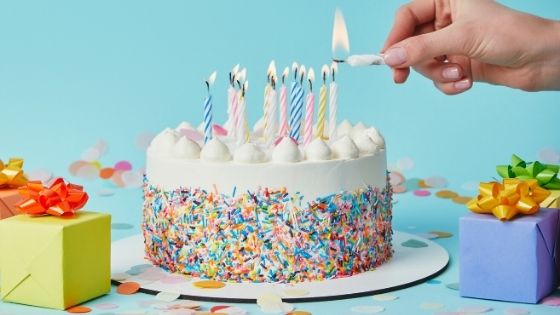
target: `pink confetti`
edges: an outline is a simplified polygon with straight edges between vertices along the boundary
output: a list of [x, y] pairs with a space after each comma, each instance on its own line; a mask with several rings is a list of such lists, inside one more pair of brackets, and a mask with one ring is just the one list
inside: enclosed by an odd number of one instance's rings
[[127, 171], [132, 170], [132, 165], [130, 162], [126, 161], [123, 160], [118, 162], [114, 165], [114, 169], [117, 170]]
[[418, 189], [420, 190], [416, 190], [412, 193], [416, 196], [422, 197], [426, 197], [431, 195], [431, 192], [427, 190], [426, 190]]
[[217, 124], [213, 124], [213, 134], [217, 136], [226, 136], [228, 135], [228, 131], [221, 126]]
[[541, 302], [541, 304], [552, 306], [560, 306], [560, 296], [547, 296], [549, 297], [545, 297]]
[[391, 184], [391, 185], [396, 186], [401, 184], [404, 183], [405, 179], [403, 175], [400, 173], [396, 171], [393, 171], [389, 173], [389, 180]]

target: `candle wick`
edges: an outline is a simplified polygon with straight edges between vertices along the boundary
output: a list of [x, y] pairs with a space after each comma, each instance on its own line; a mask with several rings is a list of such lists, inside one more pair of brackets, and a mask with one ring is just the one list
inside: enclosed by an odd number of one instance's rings
[[323, 83], [326, 84], [326, 80], [327, 74], [326, 72], [323, 72]]
[[283, 85], [285, 82], [285, 75], [282, 75], [282, 79], [281, 80]]
[[210, 86], [209, 81], [205, 81], [207, 88], [208, 94], [210, 91]]
[[298, 72], [297, 68], [294, 72], [294, 80], [297, 81], [297, 73], [298, 75], [297, 71]]
[[310, 89], [309, 89], [311, 93], [312, 91], [312, 89], [313, 85], [311, 79], [308, 80]]
[[241, 89], [242, 88], [241, 84], [239, 80], [237, 80], [238, 87]]

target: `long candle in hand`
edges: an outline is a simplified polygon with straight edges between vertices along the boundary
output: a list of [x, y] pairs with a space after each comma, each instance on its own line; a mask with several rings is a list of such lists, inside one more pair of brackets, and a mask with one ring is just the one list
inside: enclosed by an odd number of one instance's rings
[[307, 95], [306, 104], [306, 112], [304, 128], [304, 144], [307, 145], [312, 142], [313, 134], [313, 123], [314, 107], [315, 99], [312, 88], [312, 86], [315, 76], [314, 71], [311, 67], [308, 72], [309, 92]]
[[287, 95], [287, 88], [285, 84], [285, 80], [288, 76], [289, 68], [287, 67], [283, 70], [282, 77], [282, 85], [280, 91], [280, 129], [279, 134], [282, 138], [288, 134], [288, 118]]
[[331, 65], [332, 82], [330, 83], [329, 96], [329, 141], [335, 141], [336, 135], [337, 121], [336, 117], [337, 109], [337, 85], [335, 81], [335, 76], [337, 69], [336, 62]]
[[212, 97], [210, 93], [210, 86], [214, 83], [216, 76], [216, 72], [213, 72], [210, 76], [205, 82], [208, 90], [208, 95], [204, 103], [204, 142], [207, 143], [212, 137]]
[[325, 121], [327, 102], [327, 96], [326, 79], [330, 71], [328, 65], [323, 65], [321, 72], [322, 73], [323, 83], [320, 90], [319, 106], [318, 115], [317, 130], [317, 134], [320, 139], [325, 139]]

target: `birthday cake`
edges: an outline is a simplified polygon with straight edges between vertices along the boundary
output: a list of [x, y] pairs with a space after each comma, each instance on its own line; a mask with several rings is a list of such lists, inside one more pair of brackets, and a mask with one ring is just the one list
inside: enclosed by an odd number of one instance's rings
[[389, 260], [392, 255], [391, 241], [392, 237], [392, 190], [387, 178], [385, 142], [378, 130], [359, 123], [354, 126], [347, 121], [342, 121], [334, 131], [330, 140], [317, 135], [317, 127], [313, 132], [313, 138], [302, 141], [286, 135], [266, 140], [265, 132], [258, 127], [241, 140], [226, 129], [215, 125], [210, 135], [203, 126], [198, 130], [187, 123], [181, 123], [176, 129], [166, 129], [154, 138], [147, 151], [142, 228], [144, 236], [146, 257], [154, 264], [172, 272], [221, 281], [281, 282], [286, 283], [323, 280], [349, 276], [372, 270]]

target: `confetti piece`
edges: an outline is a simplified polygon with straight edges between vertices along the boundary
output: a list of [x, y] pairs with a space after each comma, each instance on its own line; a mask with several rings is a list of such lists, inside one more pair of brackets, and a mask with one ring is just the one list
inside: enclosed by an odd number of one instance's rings
[[446, 287], [452, 290], [454, 290], [458, 291], [459, 289], [459, 283], [457, 282], [453, 283], [450, 283], [446, 284]]
[[541, 300], [541, 304], [547, 305], [550, 306], [560, 306], [560, 296], [548, 296]]
[[365, 305], [361, 306], [355, 306], [351, 308], [351, 311], [355, 313], [366, 314], [374, 314], [379, 313], [384, 311], [386, 309], [382, 306], [368, 306]]
[[126, 171], [132, 170], [132, 168], [133, 168], [131, 163], [127, 161], [123, 160], [121, 161], [117, 161], [119, 162], [115, 163], [114, 168], [115, 170], [119, 170]]
[[95, 166], [90, 163], [86, 164], [85, 164], [79, 168], [76, 174], [77, 177], [87, 180], [92, 180], [97, 178], [98, 176], [98, 170]]
[[396, 166], [399, 170], [404, 171], [410, 170], [414, 168], [414, 161], [409, 157], [405, 157], [400, 159], [396, 162]]
[[53, 173], [50, 171], [46, 169], [38, 169], [25, 174], [29, 180], [36, 180], [40, 181], [44, 184], [45, 184], [53, 177]]
[[458, 311], [462, 313], [476, 314], [480, 314], [489, 312], [493, 310], [491, 307], [489, 307], [481, 305], [474, 305], [470, 306], [466, 306], [459, 309]]
[[214, 135], [219, 136], [227, 136], [228, 134], [227, 130], [221, 126], [217, 124], [213, 124], [213, 131]]
[[419, 237], [431, 240], [433, 239], [437, 239], [438, 237], [438, 236], [433, 234], [427, 233], [420, 233], [418, 234], [414, 234], [417, 235]]
[[117, 230], [121, 230], [132, 229], [134, 226], [130, 224], [126, 223], [112, 223], [111, 226], [111, 228]]
[[426, 184], [425, 181], [426, 180], [421, 179], [423, 180], [419, 180], [418, 183], [419, 188], [432, 188]]
[[204, 139], [204, 137], [200, 132], [196, 130], [186, 129], [182, 129], [179, 133], [184, 136], [185, 136], [191, 140], [196, 142]]
[[122, 178], [122, 175], [124, 171], [120, 170], [116, 170], [113, 175], [111, 179], [111, 180], [116, 186], [121, 187], [125, 187], [125, 184]]
[[464, 204], [468, 203], [471, 199], [474, 199], [471, 197], [461, 196], [457, 196], [452, 199], [452, 201], [458, 204]]
[[97, 160], [94, 161], [88, 162], [98, 170], [100, 170], [102, 167], [101, 163]]
[[243, 315], [247, 314], [247, 311], [239, 307], [233, 306], [215, 306], [210, 309], [211, 313], [216, 313], [232, 315]]
[[119, 294], [126, 295], [130, 295], [136, 293], [140, 288], [140, 284], [136, 282], [122, 282], [117, 288], [117, 293]]
[[115, 194], [115, 191], [111, 189], [102, 189], [98, 191], [98, 195], [102, 197], [107, 197], [111, 196]]
[[217, 289], [225, 287], [225, 283], [217, 281], [211, 280], [203, 280], [199, 281], [193, 282], [193, 285], [198, 288], [207, 289]]
[[140, 173], [135, 171], [124, 171], [122, 174], [122, 179], [125, 187], [133, 188], [137, 188], [142, 187], [143, 183], [143, 174]]
[[87, 313], [91, 312], [91, 308], [84, 306], [75, 306], [65, 310], [69, 313]]
[[149, 146], [155, 136], [153, 133], [148, 132], [144, 132], [139, 134], [136, 138], [135, 142], [135, 146], [139, 149], [143, 151], [145, 151]]
[[540, 162], [545, 163], [556, 164], [560, 163], [560, 151], [556, 150], [552, 148], [543, 148], [539, 153], [539, 158]]
[[390, 294], [376, 294], [378, 295], [373, 295], [372, 298], [377, 301], [393, 301], [399, 298], [397, 296]]
[[306, 296], [309, 294], [309, 290], [302, 288], [288, 288], [284, 289], [284, 294], [288, 296], [295, 297], [301, 297]]
[[161, 291], [163, 292], [159, 292], [155, 297], [157, 301], [158, 300], [164, 302], [172, 302], [176, 300], [180, 297], [180, 293], [168, 292]]
[[119, 307], [119, 305], [111, 303], [101, 303], [93, 306], [95, 308], [103, 310], [115, 309]]
[[397, 171], [393, 171], [389, 173], [389, 182], [390, 182], [392, 186], [397, 186], [403, 183], [404, 183], [405, 179], [403, 175], [399, 172]]
[[526, 315], [530, 314], [530, 311], [527, 310], [522, 308], [508, 308], [504, 310], [504, 314], [507, 315]]
[[123, 281], [129, 278], [130, 278], [130, 274], [126, 273], [116, 273], [111, 275], [111, 279], [115, 280], [116, 281]]
[[86, 149], [81, 156], [82, 160], [89, 162], [95, 161], [100, 159], [99, 158], [101, 157], [101, 153], [98, 148], [94, 147], [93, 147]]
[[426, 185], [432, 188], [443, 188], [447, 186], [448, 185], [448, 181], [444, 177], [438, 176], [431, 176], [433, 177], [429, 177], [424, 180]]
[[420, 305], [421, 310], [422, 309], [427, 310], [436, 310], [444, 308], [444, 305], [440, 303], [434, 302], [425, 302]]
[[404, 186], [393, 186], [393, 192], [398, 194], [401, 193], [405, 193], [407, 190], [408, 189]]
[[91, 163], [84, 161], [80, 160], [72, 163], [69, 167], [69, 173], [74, 176], [77, 176], [77, 174], [80, 168], [86, 165], [88, 165]]
[[427, 190], [416, 190], [412, 193], [416, 196], [422, 197], [426, 197], [431, 195], [431, 192]]
[[446, 199], [450, 199], [454, 198], [458, 196], [458, 194], [450, 190], [441, 190], [436, 193], [436, 197]]
[[424, 242], [418, 240], [412, 239], [410, 239], [400, 244], [403, 245], [401, 246], [412, 248], [421, 248], [426, 247], [429, 245]]
[[286, 313], [286, 315], [312, 315], [312, 313], [306, 311], [298, 310], [296, 311], [294, 311]]
[[448, 232], [440, 231], [430, 231], [429, 233], [437, 236], [437, 238], [449, 238], [453, 236], [453, 234]]
[[441, 281], [436, 279], [429, 279], [431, 280], [427, 280], [426, 283], [429, 284], [434, 285], [438, 284], [441, 284]]
[[102, 168], [99, 172], [99, 177], [103, 179], [110, 179], [113, 175], [115, 171], [113, 168], [108, 167], [106, 168]]

